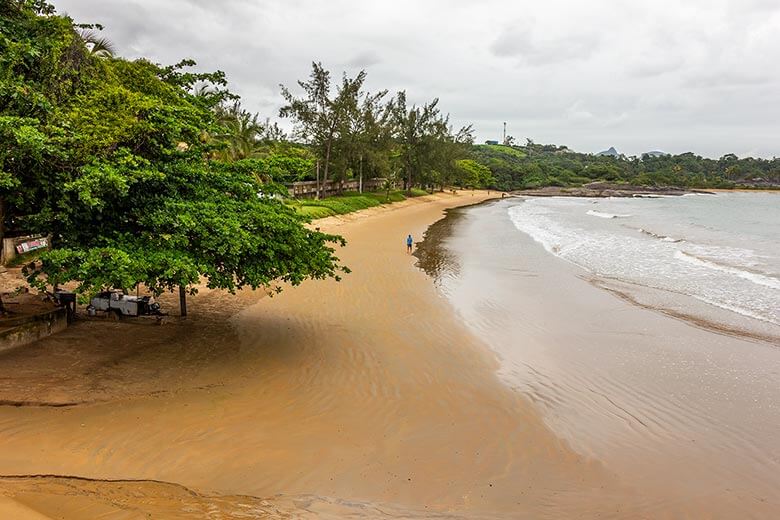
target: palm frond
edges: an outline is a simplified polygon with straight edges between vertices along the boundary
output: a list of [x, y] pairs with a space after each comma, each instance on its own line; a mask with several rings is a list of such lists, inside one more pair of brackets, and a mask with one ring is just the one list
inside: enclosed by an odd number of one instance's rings
[[116, 51], [114, 43], [110, 40], [108, 38], [102, 37], [94, 31], [85, 30], [80, 33], [81, 40], [83, 40], [91, 55], [102, 58], [109, 58], [114, 56]]

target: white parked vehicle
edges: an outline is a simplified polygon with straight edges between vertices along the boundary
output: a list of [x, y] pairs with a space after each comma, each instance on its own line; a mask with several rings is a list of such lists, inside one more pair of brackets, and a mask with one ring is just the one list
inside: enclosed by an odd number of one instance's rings
[[155, 302], [154, 298], [150, 296], [132, 296], [124, 294], [122, 291], [115, 290], [115, 291], [104, 292], [100, 293], [91, 299], [90, 304], [87, 308], [88, 314], [93, 316], [99, 312], [113, 313], [116, 317], [127, 316], [135, 317], [140, 316], [162, 316], [159, 303]]

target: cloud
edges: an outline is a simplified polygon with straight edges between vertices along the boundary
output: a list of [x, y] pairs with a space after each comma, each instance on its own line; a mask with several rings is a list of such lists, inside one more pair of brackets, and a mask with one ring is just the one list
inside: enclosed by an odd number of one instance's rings
[[518, 58], [524, 62], [533, 65], [546, 65], [575, 60], [582, 60], [587, 58], [597, 50], [599, 43], [599, 39], [595, 34], [537, 35], [527, 21], [505, 28], [492, 43], [488, 49], [496, 56]]
[[320, 61], [337, 76], [368, 70], [367, 89], [407, 90], [411, 102], [420, 103], [439, 97], [455, 128], [473, 121], [479, 140], [499, 137], [503, 121], [508, 121], [510, 134], [567, 145], [574, 149], [597, 152], [611, 145], [630, 155], [656, 148], [671, 152], [689, 150], [716, 157], [733, 150], [755, 150], [766, 156], [780, 155], [780, 105], [775, 100], [780, 81], [780, 3], [776, 0], [656, 0], [649, 2], [550, 0], [534, 4], [501, 0], [405, 0], [362, 2], [355, 0], [286, 0], [165, 0], [51, 0], [60, 11], [67, 11], [78, 22], [101, 22], [122, 56], [132, 59], [143, 56], [160, 63], [174, 63], [185, 57], [196, 59], [200, 70], [223, 69], [248, 109], [274, 119], [281, 104], [278, 84], [292, 85], [309, 75], [311, 61]]
[[346, 63], [349, 67], [362, 69], [366, 69], [374, 65], [381, 63], [381, 58], [375, 51], [364, 51], [355, 55], [348, 61]]

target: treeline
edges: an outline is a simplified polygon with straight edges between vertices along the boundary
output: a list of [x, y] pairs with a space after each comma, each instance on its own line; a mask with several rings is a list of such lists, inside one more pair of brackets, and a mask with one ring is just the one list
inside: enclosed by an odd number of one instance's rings
[[369, 92], [364, 87], [367, 72], [361, 71], [352, 78], [344, 74], [338, 82], [334, 82], [331, 73], [319, 63], [314, 63], [308, 80], [299, 81], [295, 90], [282, 86], [281, 93], [284, 103], [279, 115], [290, 120], [295, 128], [289, 137], [273, 125], [261, 122], [261, 118], [242, 109], [239, 103], [217, 109], [225, 134], [220, 136], [226, 146], [219, 156], [225, 160], [240, 160], [268, 180], [285, 183], [303, 180], [334, 181], [364, 178], [382, 178], [407, 190], [415, 186], [431, 188], [452, 185], [482, 186], [491, 181], [488, 170], [469, 159], [473, 140], [472, 126], [465, 126], [454, 132], [449, 122], [449, 116], [440, 110], [438, 98], [421, 105], [410, 104], [404, 90], [390, 97], [388, 91]]
[[475, 145], [472, 150], [472, 156], [475, 161], [489, 169], [495, 180], [491, 187], [502, 190], [513, 190], [554, 186], [577, 186], [598, 181], [646, 186], [673, 186], [687, 188], [729, 188], [741, 186], [764, 187], [780, 186], [780, 159], [775, 158], [770, 160], [749, 158], [741, 159], [731, 153], [718, 159], [709, 159], [690, 153], [675, 155], [655, 155], [645, 154], [640, 157], [609, 156], [577, 153], [564, 146], [536, 144], [529, 140], [525, 146]]

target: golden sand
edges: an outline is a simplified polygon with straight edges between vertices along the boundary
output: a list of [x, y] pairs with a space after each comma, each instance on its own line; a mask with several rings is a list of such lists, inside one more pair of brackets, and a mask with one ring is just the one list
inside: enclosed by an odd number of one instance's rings
[[427, 226], [442, 216], [443, 209], [485, 200], [487, 193], [430, 196], [316, 223], [324, 229], [344, 235], [350, 244], [338, 254], [353, 272], [341, 281], [313, 281], [245, 307], [259, 295], [210, 292], [193, 298], [190, 320], [163, 325], [83, 323], [31, 347], [0, 355], [0, 448], [0, 511], [15, 518], [216, 518], [405, 517], [499, 517], [503, 518], [632, 517], [633, 492], [596, 462], [578, 455], [549, 431], [529, 401], [500, 383], [495, 374], [496, 362], [486, 347], [471, 335], [404, 248], [404, 237], [411, 232], [418, 241]]

